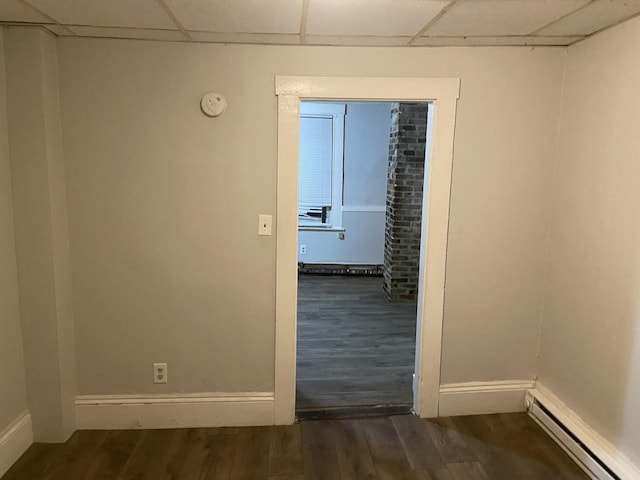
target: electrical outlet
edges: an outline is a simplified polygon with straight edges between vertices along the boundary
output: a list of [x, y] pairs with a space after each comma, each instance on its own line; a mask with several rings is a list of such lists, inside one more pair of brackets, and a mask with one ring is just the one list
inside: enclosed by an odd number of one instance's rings
[[154, 379], [154, 383], [158, 384], [167, 383], [168, 379], [167, 363], [153, 363]]
[[303, 255], [307, 254], [307, 246], [305, 245], [300, 245], [300, 254]]

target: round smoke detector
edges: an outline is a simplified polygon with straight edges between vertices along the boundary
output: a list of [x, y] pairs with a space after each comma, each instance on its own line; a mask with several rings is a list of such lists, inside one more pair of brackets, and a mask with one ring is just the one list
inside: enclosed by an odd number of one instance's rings
[[215, 117], [219, 116], [223, 113], [226, 108], [227, 104], [226, 99], [221, 94], [217, 93], [208, 93], [203, 96], [201, 103], [201, 107], [204, 114], [210, 117]]

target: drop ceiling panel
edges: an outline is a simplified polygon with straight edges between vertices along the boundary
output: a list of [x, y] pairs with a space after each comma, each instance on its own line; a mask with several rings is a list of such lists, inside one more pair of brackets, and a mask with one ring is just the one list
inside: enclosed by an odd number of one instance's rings
[[566, 46], [585, 37], [581, 36], [486, 36], [484, 37], [421, 37], [415, 40], [414, 45], [421, 46]]
[[588, 35], [608, 26], [616, 24], [623, 20], [640, 12], [640, 0], [597, 0], [584, 8], [537, 32], [544, 35], [566, 35], [583, 34]]
[[302, 0], [165, 0], [177, 18], [187, 30], [195, 30], [222, 33], [299, 33], [302, 9]]
[[[303, 43], [311, 45], [388, 46], [410, 46], [527, 45], [568, 45], [604, 28], [609, 27], [640, 13], [640, 0], [0, 0], [0, 23], [40, 25], [56, 35], [67, 36], [76, 31], [83, 36], [114, 38], [130, 38], [181, 41], [187, 40], [173, 20], [173, 15], [189, 31], [194, 42], [265, 44], [301, 44], [301, 26]], [[419, 39], [412, 40], [425, 26], [429, 26]], [[303, 4], [309, 6], [303, 15]]]
[[188, 32], [195, 42], [230, 43], [257, 44], [276, 44], [280, 45], [289, 44], [300, 44], [300, 36], [297, 34], [262, 34], [240, 33], [226, 33], [198, 32], [193, 31]]
[[177, 29], [170, 18], [155, 0], [28, 0], [35, 6], [54, 18], [61, 23], [76, 25], [122, 27], [152, 28], [167, 29]]
[[0, 0], [0, 21], [13, 22], [38, 23], [48, 23], [51, 21], [40, 14], [33, 9], [21, 3], [17, 0]]
[[307, 21], [306, 33], [310, 34], [342, 36], [366, 35], [389, 36], [414, 36], [448, 4], [448, 0], [310, 0]]
[[433, 36], [491, 36], [514, 35], [527, 35], [547, 25], [556, 19], [585, 5], [589, 0], [459, 0], [455, 5], [426, 31], [424, 35]]
[[142, 29], [123, 28], [103, 27], [72, 26], [73, 31], [79, 36], [106, 38], [139, 39], [161, 40], [168, 41], [182, 41], [186, 40], [180, 31], [164, 30]]

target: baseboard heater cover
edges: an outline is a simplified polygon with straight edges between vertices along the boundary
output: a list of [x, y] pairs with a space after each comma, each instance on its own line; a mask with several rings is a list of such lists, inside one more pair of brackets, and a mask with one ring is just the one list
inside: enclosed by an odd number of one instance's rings
[[544, 396], [533, 390], [526, 393], [525, 404], [529, 415], [585, 472], [591, 478], [597, 480], [630, 480], [637, 477], [620, 476], [601, 458], [590, 448], [584, 442], [568, 425], [552, 412], [552, 405], [547, 402]]

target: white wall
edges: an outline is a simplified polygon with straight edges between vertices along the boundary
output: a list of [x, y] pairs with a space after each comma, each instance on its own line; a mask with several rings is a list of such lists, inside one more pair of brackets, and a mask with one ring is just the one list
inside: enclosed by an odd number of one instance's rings
[[8, 134], [6, 96], [6, 83], [3, 32], [0, 29], [0, 437], [5, 428], [27, 409], [22, 340], [20, 320], [15, 246], [14, 233]]
[[390, 125], [390, 103], [356, 102], [348, 102], [345, 120], [343, 197], [344, 201], [343, 218], [344, 240], [339, 240], [337, 232], [317, 231], [299, 231], [299, 245], [307, 245], [307, 255], [298, 255], [298, 261], [312, 263], [382, 264], [384, 255], [384, 235], [386, 188]]
[[[561, 87], [564, 50], [551, 48], [353, 48], [214, 45], [90, 39], [58, 39], [58, 51], [73, 274], [79, 394], [227, 391], [271, 391], [274, 380], [275, 237], [257, 237], [257, 218], [260, 213], [275, 213], [277, 144], [275, 74], [438, 77], [459, 76], [462, 80], [455, 143], [443, 347], [442, 382], [531, 378], [534, 374], [545, 253], [551, 162]], [[220, 91], [227, 97], [229, 109], [218, 119], [204, 118], [198, 105], [203, 92]], [[168, 361], [170, 384], [152, 385], [151, 362]]]
[[65, 441], [75, 431], [75, 410], [76, 382], [69, 241], [58, 88], [56, 39], [40, 29], [8, 28], [4, 36], [5, 42], [7, 101], [17, 263], [20, 306], [26, 372], [27, 395], [36, 441]]
[[348, 102], [347, 107], [347, 114], [345, 118], [344, 183], [344, 208], [367, 206], [385, 207], [389, 149], [389, 138], [391, 122], [391, 103], [355, 102]]
[[640, 19], [634, 19], [593, 38], [569, 48], [560, 127], [549, 258], [549, 270], [541, 344], [540, 381], [640, 467], [640, 275], [640, 137], [637, 132], [640, 121], [640, 64], [638, 54], [640, 39]]

